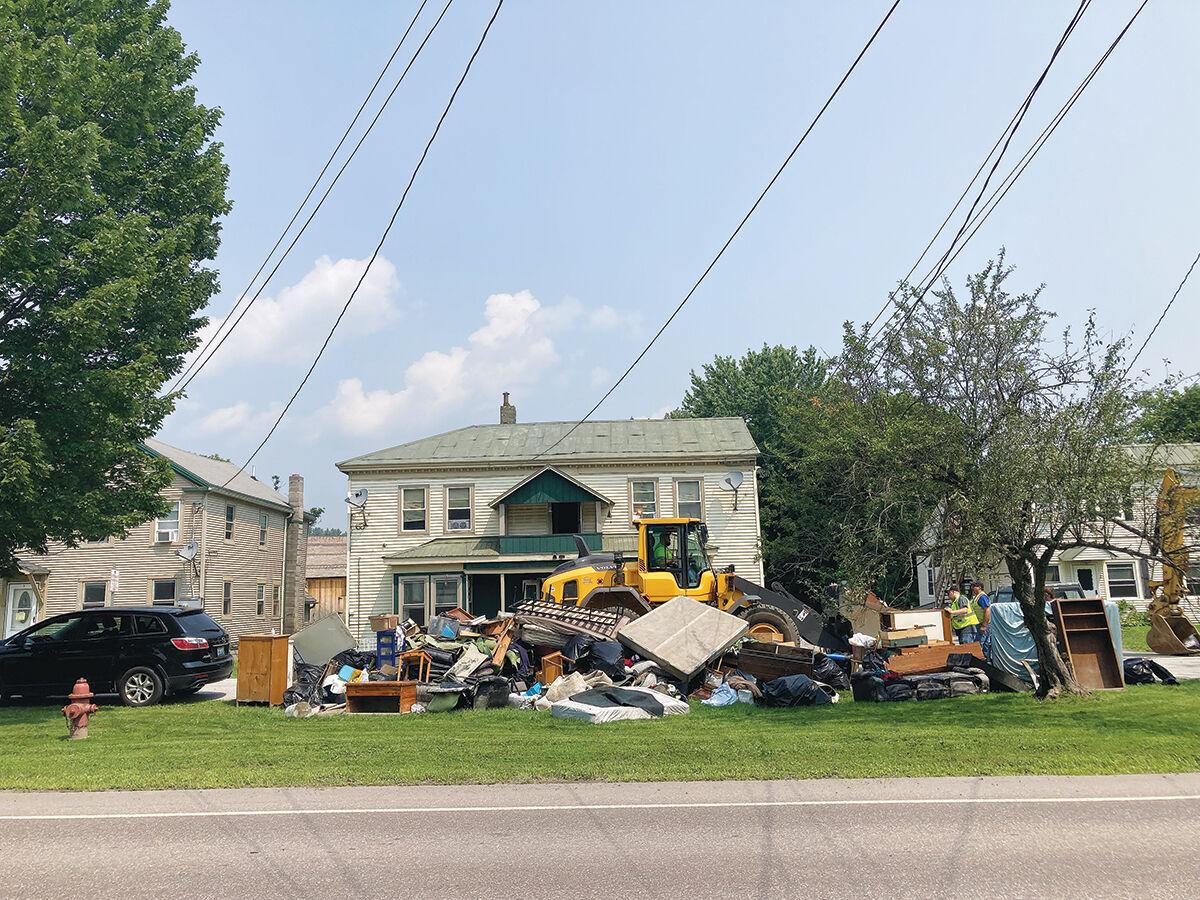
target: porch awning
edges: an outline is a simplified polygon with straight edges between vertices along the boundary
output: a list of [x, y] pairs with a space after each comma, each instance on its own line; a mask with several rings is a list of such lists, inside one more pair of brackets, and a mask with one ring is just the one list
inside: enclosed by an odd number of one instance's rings
[[1060, 553], [1057, 561], [1064, 562], [1091, 562], [1111, 560], [1121, 558], [1115, 553], [1104, 549], [1088, 547], [1074, 547]]
[[611, 505], [612, 501], [580, 481], [551, 466], [547, 466], [520, 481], [489, 504], [492, 508], [496, 508], [501, 504], [537, 504], [563, 502], [598, 502]]

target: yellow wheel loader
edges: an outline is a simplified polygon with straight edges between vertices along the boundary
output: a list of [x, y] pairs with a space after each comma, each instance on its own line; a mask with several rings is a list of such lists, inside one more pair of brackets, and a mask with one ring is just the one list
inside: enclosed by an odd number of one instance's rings
[[618, 609], [636, 617], [650, 611], [654, 606], [680, 596], [712, 604], [721, 610], [742, 617], [749, 623], [749, 636], [761, 641], [806, 642], [822, 649], [842, 651], [849, 645], [819, 613], [776, 585], [773, 591], [738, 576], [732, 566], [716, 572], [709, 563], [706, 551], [707, 527], [698, 520], [689, 518], [655, 518], [638, 521], [638, 549], [636, 559], [627, 559], [620, 553], [591, 552], [582, 536], [574, 535], [579, 556], [557, 567], [543, 583], [543, 601], [595, 609]]

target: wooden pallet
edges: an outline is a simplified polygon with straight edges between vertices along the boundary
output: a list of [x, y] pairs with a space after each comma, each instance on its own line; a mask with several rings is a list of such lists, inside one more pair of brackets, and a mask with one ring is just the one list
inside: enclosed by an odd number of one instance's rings
[[513, 608], [514, 615], [521, 621], [540, 625], [544, 627], [587, 635], [603, 640], [613, 640], [618, 629], [629, 618], [625, 613], [607, 609], [591, 609], [541, 601], [526, 601]]

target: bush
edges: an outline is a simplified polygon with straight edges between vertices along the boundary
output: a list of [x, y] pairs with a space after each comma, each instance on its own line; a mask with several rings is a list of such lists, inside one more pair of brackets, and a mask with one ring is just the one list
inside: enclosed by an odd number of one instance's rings
[[1150, 626], [1149, 614], [1147, 612], [1138, 610], [1134, 607], [1133, 603], [1126, 599], [1118, 599], [1117, 601], [1121, 625], [1124, 627], [1135, 626]]

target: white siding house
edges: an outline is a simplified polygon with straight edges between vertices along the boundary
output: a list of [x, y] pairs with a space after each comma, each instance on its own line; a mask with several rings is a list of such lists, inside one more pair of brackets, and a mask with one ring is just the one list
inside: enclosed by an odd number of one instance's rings
[[[372, 642], [368, 617], [393, 612], [420, 620], [458, 605], [478, 614], [493, 614], [540, 592], [541, 579], [576, 550], [572, 535], [581, 534], [591, 549], [636, 552], [635, 516], [698, 516], [708, 524], [713, 564], [722, 567], [731, 565], [752, 580], [762, 581], [756, 475], [757, 449], [742, 418], [585, 422], [548, 452], [573, 423], [500, 424], [472, 426], [346, 460], [337, 466], [347, 475], [349, 492], [366, 489], [369, 497], [363, 510], [348, 509], [347, 622], [364, 646]], [[745, 480], [737, 495], [722, 484], [723, 477], [736, 470]]]
[[[94, 606], [138, 606], [201, 599], [205, 610], [236, 638], [242, 634], [280, 631], [284, 604], [286, 530], [296, 518], [287, 498], [235, 466], [152, 440], [145, 443], [146, 451], [165, 458], [174, 470], [171, 484], [161, 492], [169, 510], [161, 517], [131, 530], [127, 535], [72, 547], [51, 544], [46, 554], [21, 556], [22, 575], [0, 582], [0, 622], [9, 635], [47, 616]], [[191, 541], [199, 545], [194, 564], [182, 558], [178, 552]]]
[[[1079, 584], [1087, 593], [1114, 599], [1128, 600], [1135, 608], [1144, 610], [1151, 599], [1149, 581], [1162, 579], [1162, 566], [1142, 558], [1136, 553], [1147, 551], [1138, 537], [1114, 529], [1111, 541], [1115, 549], [1073, 548], [1054, 555], [1047, 580]], [[1177, 444], [1161, 450], [1161, 464], [1171, 466], [1193, 484], [1200, 480], [1200, 444]], [[942, 595], [951, 577], [927, 557], [917, 562], [917, 580], [922, 604], [931, 603]], [[1140, 529], [1155, 518], [1153, 514], [1158, 498], [1158, 484], [1147, 486], [1144, 496], [1135, 498], [1129, 509], [1122, 512], [1126, 520]], [[1189, 596], [1182, 606], [1191, 619], [1200, 622], [1200, 559], [1191, 558], [1187, 580]], [[987, 592], [1012, 583], [1007, 573], [1002, 567], [990, 572], [970, 575], [984, 582]], [[1194, 508], [1189, 512], [1188, 541], [1189, 546], [1200, 546], [1200, 508]]]

